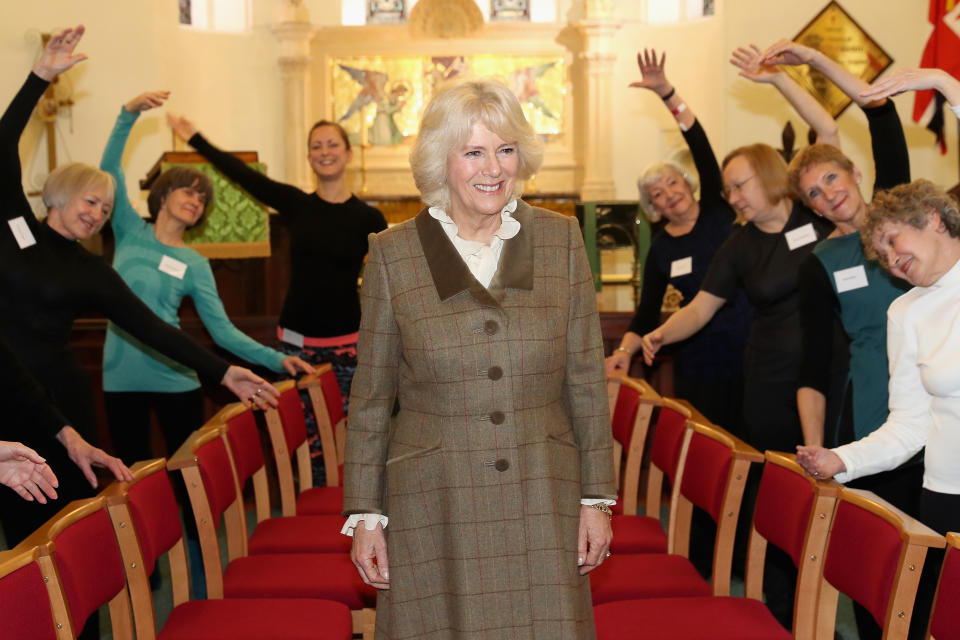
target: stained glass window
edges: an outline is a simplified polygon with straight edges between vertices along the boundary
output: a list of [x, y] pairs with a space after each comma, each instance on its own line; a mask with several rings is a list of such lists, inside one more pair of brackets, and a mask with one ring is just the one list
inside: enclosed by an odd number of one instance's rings
[[405, 3], [404, 0], [369, 0], [368, 9], [368, 24], [394, 24], [401, 23], [406, 21]]
[[490, 21], [530, 21], [530, 4], [529, 0], [490, 0]]

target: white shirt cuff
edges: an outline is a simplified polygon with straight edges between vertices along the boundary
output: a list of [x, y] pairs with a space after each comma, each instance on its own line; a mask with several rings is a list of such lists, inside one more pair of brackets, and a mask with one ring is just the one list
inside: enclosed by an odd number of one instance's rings
[[581, 505], [586, 506], [592, 506], [600, 503], [605, 504], [608, 506], [612, 506], [616, 504], [616, 500], [604, 499], [581, 499]]
[[948, 104], [949, 107], [954, 114], [959, 118], [960, 118], [960, 105], [955, 106], [951, 104]]
[[375, 530], [379, 523], [385, 529], [388, 523], [388, 517], [380, 514], [354, 514], [348, 517], [340, 532], [345, 535], [352, 537], [355, 529], [362, 521], [367, 531]]

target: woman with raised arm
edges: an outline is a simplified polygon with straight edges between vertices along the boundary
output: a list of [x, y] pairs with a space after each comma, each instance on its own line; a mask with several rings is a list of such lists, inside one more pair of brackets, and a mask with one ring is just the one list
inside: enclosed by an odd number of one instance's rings
[[[655, 51], [646, 49], [636, 56], [643, 80], [629, 85], [653, 91], [674, 115], [692, 154], [699, 178], [700, 199], [696, 199], [697, 179], [674, 162], [654, 163], [642, 172], [638, 184], [643, 211], [654, 221], [665, 217], [666, 226], [653, 237], [643, 271], [643, 282], [637, 311], [619, 346], [606, 360], [607, 374], [626, 373], [634, 353], [640, 349], [641, 337], [658, 326], [664, 291], [670, 283], [682, 293], [684, 306], [695, 297], [715, 252], [734, 229], [735, 212], [723, 198], [720, 169], [705, 132], [693, 113], [667, 78], [664, 67], [665, 53], [658, 59]], [[742, 357], [752, 313], [745, 296], [738, 293], [730, 302], [724, 305], [700, 333], [683, 342], [674, 358], [674, 390], [676, 395], [689, 401], [710, 420], [736, 433], [740, 433], [742, 394]]]
[[[885, 422], [888, 412], [888, 374], [886, 344], [886, 312], [889, 305], [909, 288], [908, 283], [895, 277], [865, 257], [859, 231], [866, 220], [868, 206], [860, 191], [861, 173], [836, 145], [818, 143], [801, 150], [789, 164], [790, 188], [817, 214], [837, 225], [831, 236], [819, 243], [801, 267], [800, 283], [803, 360], [797, 385], [797, 402], [806, 445], [842, 445], [872, 432]], [[868, 85], [819, 51], [782, 39], [763, 54], [768, 64], [808, 64], [839, 87], [864, 110], [870, 130], [876, 177], [873, 191], [890, 188], [910, 181], [909, 158], [903, 128], [892, 100], [874, 100], [860, 96]], [[919, 456], [901, 468], [860, 480], [855, 486], [872, 491], [915, 516], [922, 478], [922, 460]], [[855, 606], [857, 622], [862, 637], [878, 635], [880, 630], [866, 609]], [[828, 337], [837, 320], [841, 323], [849, 348], [838, 349]], [[846, 361], [848, 372], [841, 387], [831, 382], [838, 360]]]
[[[179, 326], [178, 310], [184, 297], [191, 297], [207, 331], [219, 346], [246, 360], [279, 372], [313, 371], [312, 367], [296, 356], [288, 356], [256, 342], [238, 330], [227, 317], [208, 260], [183, 242], [186, 230], [201, 223], [213, 198], [213, 187], [208, 175], [189, 167], [172, 167], [154, 181], [148, 200], [150, 219], [141, 219], [128, 198], [121, 160], [129, 134], [141, 112], [163, 105], [170, 92], [156, 91], [141, 94], [128, 101], [122, 108], [101, 159], [101, 167], [117, 181], [114, 210], [110, 220], [116, 242], [113, 267], [136, 294], [158, 316], [173, 326]], [[117, 453], [124, 460], [140, 460], [152, 457], [149, 439], [150, 412], [155, 412], [171, 454], [203, 420], [203, 396], [197, 372], [164, 357], [111, 322], [108, 327], [103, 358], [103, 384], [108, 422]]]
[[[102, 314], [139, 339], [167, 355], [197, 370], [206, 381], [224, 384], [248, 405], [275, 403], [276, 389], [247, 369], [233, 367], [154, 315], [106, 263], [80, 246], [78, 240], [89, 238], [101, 228], [112, 208], [114, 189], [112, 176], [95, 168], [75, 162], [54, 169], [43, 186], [43, 200], [48, 212], [44, 225], [37, 221], [23, 192], [18, 143], [33, 109], [51, 80], [86, 57], [73, 52], [83, 32], [83, 26], [66, 30], [52, 37], [24, 84], [0, 119], [0, 190], [8, 232], [0, 233], [0, 286], [5, 294], [0, 299], [0, 331], [16, 354], [47, 391], [72, 426], [63, 427], [56, 436], [81, 466], [104, 461], [88, 442], [97, 431], [90, 380], [70, 347], [70, 335], [74, 319], [86, 311]], [[0, 503], [8, 543], [17, 543], [52, 514], [56, 506], [23, 503], [18, 497], [15, 504]], [[65, 501], [84, 495], [83, 478], [67, 479], [73, 465], [58, 462], [64, 455], [52, 441], [33, 447], [61, 473], [61, 493]], [[123, 465], [110, 468], [119, 479], [130, 479]]]
[[368, 249], [367, 236], [385, 229], [387, 224], [379, 210], [366, 204], [349, 191], [345, 170], [352, 157], [350, 141], [340, 124], [322, 120], [313, 125], [308, 135], [308, 160], [317, 180], [317, 190], [306, 194], [299, 188], [270, 179], [208, 142], [186, 118], [169, 115], [168, 120], [175, 133], [186, 141], [221, 171], [259, 200], [277, 211], [289, 230], [291, 278], [279, 320], [278, 335], [285, 353], [294, 354], [313, 364], [332, 363], [344, 399], [348, 400], [351, 380], [356, 366], [356, 344], [360, 318], [360, 306], [357, 282]]

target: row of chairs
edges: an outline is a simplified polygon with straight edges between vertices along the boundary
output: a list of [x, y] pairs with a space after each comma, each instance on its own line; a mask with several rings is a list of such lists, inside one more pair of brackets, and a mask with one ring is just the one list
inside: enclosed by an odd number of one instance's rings
[[[337, 430], [343, 440], [342, 402], [329, 364], [312, 376], [279, 384], [280, 407], [264, 412], [278, 475], [283, 515], [272, 518], [267, 473], [255, 414], [238, 404], [227, 406], [191, 436], [169, 460], [142, 461], [133, 465], [134, 482], [111, 484], [95, 498], [73, 502], [15, 549], [0, 553], [0, 638], [75, 638], [89, 616], [108, 603], [114, 638], [163, 638], [351, 638], [355, 633], [372, 638], [376, 592], [362, 582], [348, 556], [350, 539], [340, 535], [342, 495], [337, 467], [342, 463], [342, 446], [337, 447]], [[171, 483], [170, 473], [182, 475], [197, 524], [209, 599], [190, 601], [187, 560], [177, 501]], [[329, 487], [312, 488], [306, 428], [299, 393], [302, 388], [311, 398], [328, 458]], [[163, 553], [168, 557], [174, 608], [159, 631], [149, 581]], [[252, 485], [257, 525], [249, 536], [242, 492], [245, 484]], [[226, 563], [222, 560], [218, 534], [221, 523], [226, 534]], [[294, 467], [299, 463], [299, 495], [295, 495]]]
[[[839, 592], [864, 606], [882, 627], [884, 639], [906, 638], [918, 583], [928, 549], [948, 547], [927, 637], [937, 640], [960, 638], [960, 536], [951, 532], [946, 539], [869, 492], [848, 489], [833, 481], [817, 481], [806, 474], [791, 454], [774, 452], [762, 454], [708, 421], [688, 404], [661, 397], [645, 381], [622, 378], [609, 381], [616, 460], [623, 470], [619, 491], [622, 513], [613, 516], [613, 556], [590, 575], [599, 640], [632, 638], [683, 639], [707, 638], [720, 639], [834, 638]], [[782, 627], [762, 602], [764, 562], [769, 543], [786, 552], [798, 570], [792, 633]], [[749, 466], [764, 461], [747, 551], [744, 598], [729, 597], [736, 525]], [[706, 582], [687, 559], [693, 505], [705, 510], [716, 524], [711, 583]], [[641, 463], [650, 424], [655, 425], [651, 445], [645, 516], [636, 515]], [[667, 532], [659, 524], [659, 497], [664, 476], [671, 486]]]

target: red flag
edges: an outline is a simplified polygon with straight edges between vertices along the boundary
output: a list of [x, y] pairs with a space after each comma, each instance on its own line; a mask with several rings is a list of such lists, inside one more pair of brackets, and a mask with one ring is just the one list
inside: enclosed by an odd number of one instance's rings
[[[920, 68], [941, 68], [960, 80], [960, 2], [956, 0], [930, 0], [928, 20], [933, 26], [933, 30], [922, 55]], [[913, 115], [914, 121], [918, 122], [935, 96], [933, 91], [921, 91], [916, 93]], [[937, 115], [935, 112], [933, 127], [941, 147], [941, 152], [945, 153], [945, 143], [941, 124], [937, 130]], [[942, 122], [942, 112], [939, 120]], [[939, 101], [936, 107], [940, 108]]]

